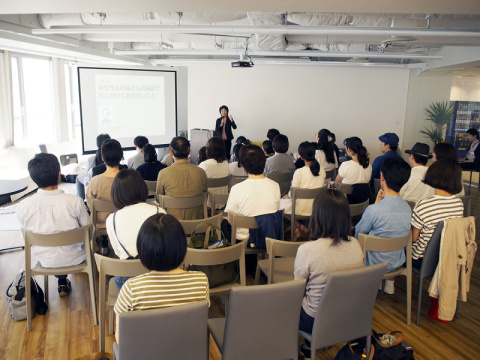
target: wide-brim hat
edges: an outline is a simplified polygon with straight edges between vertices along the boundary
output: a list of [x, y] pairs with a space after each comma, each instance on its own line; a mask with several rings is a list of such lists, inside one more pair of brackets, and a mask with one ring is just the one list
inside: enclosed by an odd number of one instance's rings
[[429, 145], [428, 145], [424, 143], [417, 142], [412, 148], [411, 150], [405, 150], [405, 153], [410, 154], [421, 157], [427, 159], [429, 159], [433, 157], [433, 155], [429, 153], [430, 149]]

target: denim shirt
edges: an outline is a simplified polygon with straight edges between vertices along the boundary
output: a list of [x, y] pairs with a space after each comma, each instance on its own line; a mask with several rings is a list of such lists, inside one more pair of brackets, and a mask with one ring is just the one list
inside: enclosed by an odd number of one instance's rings
[[[406, 235], [410, 229], [411, 217], [411, 207], [399, 196], [387, 196], [376, 204], [370, 205], [365, 211], [360, 222], [357, 225], [355, 229], [355, 236], [358, 240], [358, 234], [362, 233], [380, 237], [391, 238], [401, 237]], [[366, 264], [367, 266], [383, 262], [388, 262], [387, 272], [393, 271], [405, 262], [405, 253], [403, 248], [395, 251], [385, 252], [379, 252], [367, 251]]]

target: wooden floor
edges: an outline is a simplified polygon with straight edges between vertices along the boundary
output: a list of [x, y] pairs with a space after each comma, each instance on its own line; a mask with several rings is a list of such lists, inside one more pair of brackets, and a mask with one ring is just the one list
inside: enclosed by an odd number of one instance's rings
[[[56, 289], [56, 281], [52, 277], [50, 284], [49, 312], [44, 316], [36, 315], [32, 321], [33, 329], [30, 333], [26, 331], [26, 321], [14, 322], [10, 316], [4, 295], [1, 296], [0, 307], [1, 320], [0, 347], [0, 359], [100, 359], [103, 355], [98, 353], [98, 327], [93, 326], [87, 275], [82, 274], [68, 276], [72, 283], [72, 294], [65, 298], [59, 298]], [[460, 304], [459, 316], [447, 324], [428, 318], [429, 300], [425, 289], [423, 298], [420, 328], [415, 325], [417, 293], [416, 295], [417, 279], [415, 275], [413, 282], [412, 315], [412, 325], [406, 326], [405, 281], [402, 276], [395, 281], [396, 295], [385, 295], [384, 300], [377, 298], [374, 314], [373, 327], [377, 332], [385, 332], [393, 330], [401, 330], [406, 336], [406, 340], [414, 347], [416, 359], [480, 359], [480, 252], [479, 250], [474, 267], [468, 302]], [[24, 266], [24, 251], [13, 251], [0, 253], [0, 288], [3, 294], [16, 273]], [[22, 243], [19, 231], [1, 231], [0, 236], [0, 248]], [[213, 297], [209, 317], [222, 317], [224, 310], [219, 298]], [[316, 359], [334, 359], [336, 354], [343, 344], [339, 344], [326, 352], [318, 351]], [[473, 215], [480, 216], [480, 206], [476, 188], [472, 188], [473, 193], [472, 206]], [[210, 359], [221, 359], [219, 352], [211, 340]], [[114, 336], [106, 334], [106, 351], [111, 354]], [[251, 285], [254, 279], [250, 273], [248, 281]], [[477, 222], [477, 244], [479, 236], [479, 222]], [[299, 336], [300, 344], [304, 341]], [[425, 285], [428, 290], [428, 280]], [[107, 354], [112, 360], [113, 356]]]

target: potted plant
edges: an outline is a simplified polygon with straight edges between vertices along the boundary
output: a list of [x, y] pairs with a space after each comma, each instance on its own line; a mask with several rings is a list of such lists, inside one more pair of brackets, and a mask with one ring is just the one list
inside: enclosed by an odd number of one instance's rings
[[445, 127], [451, 119], [454, 112], [454, 106], [449, 104], [447, 100], [442, 102], [435, 102], [429, 105], [425, 110], [427, 114], [427, 119], [434, 123], [430, 129], [426, 128], [420, 132], [424, 134], [435, 144], [443, 142], [443, 138]]

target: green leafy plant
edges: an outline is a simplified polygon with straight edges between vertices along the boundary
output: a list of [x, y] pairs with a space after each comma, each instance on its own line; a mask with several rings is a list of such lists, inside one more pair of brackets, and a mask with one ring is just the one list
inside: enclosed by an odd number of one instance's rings
[[427, 116], [426, 120], [430, 120], [434, 123], [429, 130], [428, 128], [425, 129], [420, 132], [425, 135], [435, 144], [443, 142], [443, 138], [445, 127], [451, 119], [454, 112], [454, 108], [453, 105], [449, 105], [448, 101], [444, 101], [442, 102], [435, 102], [429, 105], [429, 107], [425, 109]]

